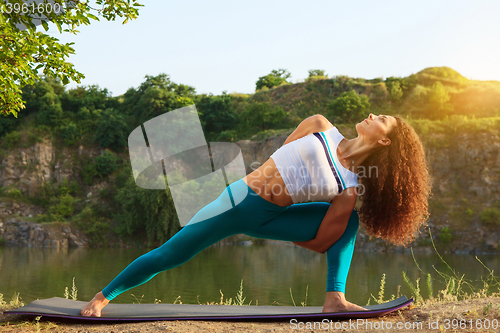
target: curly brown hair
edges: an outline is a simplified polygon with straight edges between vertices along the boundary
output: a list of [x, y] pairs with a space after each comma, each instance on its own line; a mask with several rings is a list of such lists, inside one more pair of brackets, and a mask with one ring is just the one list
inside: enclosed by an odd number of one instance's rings
[[[405, 245], [414, 239], [415, 234], [428, 217], [428, 200], [431, 186], [428, 168], [422, 143], [412, 127], [399, 117], [395, 117], [397, 124], [388, 135], [392, 143], [388, 146], [383, 146], [369, 156], [362, 164], [365, 169], [370, 171], [360, 179], [364, 192], [361, 197], [362, 205], [359, 211], [360, 215], [360, 221], [365, 224], [369, 235], [385, 239], [397, 245]], [[371, 175], [373, 169], [378, 171]]]

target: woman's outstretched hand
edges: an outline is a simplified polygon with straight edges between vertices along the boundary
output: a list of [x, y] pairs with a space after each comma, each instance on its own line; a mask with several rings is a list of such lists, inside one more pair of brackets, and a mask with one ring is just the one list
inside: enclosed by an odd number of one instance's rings
[[337, 312], [358, 311], [367, 311], [367, 309], [347, 301], [343, 292], [334, 291], [332, 292], [327, 292], [325, 301], [324, 306], [322, 311], [323, 313], [330, 312]]

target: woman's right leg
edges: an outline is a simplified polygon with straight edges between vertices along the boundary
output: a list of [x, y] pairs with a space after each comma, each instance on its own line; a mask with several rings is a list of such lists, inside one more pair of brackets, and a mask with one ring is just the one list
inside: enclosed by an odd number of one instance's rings
[[[292, 205], [282, 214], [271, 221], [252, 231], [245, 234], [259, 238], [271, 239], [297, 242], [310, 240], [315, 237], [323, 219], [331, 204], [320, 202], [311, 202]], [[327, 252], [328, 271], [327, 272], [327, 292], [337, 291], [345, 293], [345, 285], [354, 249], [354, 245], [359, 224], [359, 218], [357, 213], [354, 209], [348, 221], [346, 229], [338, 241], [333, 244]]]
[[[328, 264], [327, 277], [327, 291], [323, 308], [323, 312], [364, 311], [365, 309], [357, 305], [347, 301], [345, 298], [345, 286], [354, 248], [355, 240], [359, 224], [358, 213], [354, 210], [349, 219], [347, 227], [339, 240], [333, 244], [327, 252], [327, 260]], [[272, 239], [288, 241], [306, 241], [315, 237], [325, 215], [331, 204], [320, 202], [313, 202], [292, 205], [282, 214], [276, 218], [255, 230], [245, 233], [248, 235], [260, 238]]]

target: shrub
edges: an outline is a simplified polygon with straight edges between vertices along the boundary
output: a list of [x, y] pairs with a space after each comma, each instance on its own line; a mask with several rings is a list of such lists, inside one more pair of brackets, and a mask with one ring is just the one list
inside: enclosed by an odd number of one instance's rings
[[256, 90], [262, 89], [264, 87], [271, 88], [289, 82], [285, 81], [292, 75], [285, 69], [280, 69], [278, 70], [272, 70], [270, 74], [266, 75], [267, 76], [260, 77], [256, 83]]
[[500, 210], [494, 207], [486, 209], [481, 212], [481, 221], [483, 224], [491, 226], [500, 225]]
[[65, 194], [58, 197], [51, 199], [51, 205], [49, 208], [49, 216], [54, 220], [61, 220], [61, 216], [63, 219], [73, 217], [74, 209], [74, 203], [80, 200], [74, 198], [69, 194]]
[[137, 186], [131, 173], [127, 172], [128, 176], [123, 186], [116, 191], [115, 200], [119, 207], [116, 216], [118, 223], [116, 230], [122, 237], [133, 236], [136, 240], [139, 237], [147, 237], [149, 246], [157, 242], [162, 243], [177, 232], [180, 226], [174, 205], [169, 191], [154, 191], [141, 188]]
[[337, 122], [349, 123], [353, 122], [357, 122], [368, 116], [370, 108], [369, 98], [364, 95], [358, 95], [355, 90], [351, 90], [343, 93], [328, 106], [330, 110], [329, 117], [331, 117]]
[[85, 207], [80, 213], [74, 216], [72, 223], [84, 232], [90, 239], [91, 246], [97, 243], [102, 243], [106, 244], [107, 236], [106, 234], [109, 232], [109, 220], [105, 218], [101, 217], [97, 217], [95, 213], [91, 207]]
[[56, 196], [55, 186], [53, 182], [44, 182], [39, 185], [39, 186], [37, 190], [37, 195], [32, 197], [30, 197], [30, 201], [35, 204], [39, 205], [43, 207], [48, 207], [49, 204], [51, 199], [52, 198]]
[[79, 193], [80, 193], [81, 189], [79, 185], [76, 181], [71, 181], [69, 184], [68, 181], [65, 177], [63, 181], [58, 184], [57, 189], [57, 195], [60, 196], [68, 194], [75, 195]]
[[428, 111], [427, 115], [429, 118], [436, 119], [441, 118], [448, 114], [452, 111], [452, 107], [449, 103], [450, 95], [445, 88], [441, 82], [437, 81], [432, 86], [427, 94], [428, 104]]
[[315, 70], [310, 70], [308, 71], [309, 75], [308, 77], [310, 78], [317, 77], [326, 77], [325, 72], [326, 71], [317, 69]]
[[286, 125], [286, 121], [287, 114], [281, 106], [272, 107], [270, 103], [266, 102], [260, 102], [256, 103], [253, 103], [246, 106], [240, 117], [242, 126], [244, 132], [264, 130], [272, 128], [282, 128]]
[[37, 133], [33, 133], [31, 131], [28, 135], [28, 141], [29, 145], [33, 145], [38, 142], [42, 142], [43, 140], [41, 136]]
[[95, 134], [94, 140], [99, 143], [102, 148], [110, 148], [118, 152], [122, 151], [127, 144], [127, 126], [124, 119], [118, 112], [113, 109], [107, 109], [102, 113], [100, 121]]
[[54, 91], [50, 91], [41, 97], [39, 102], [40, 106], [39, 111], [37, 115], [37, 120], [40, 125], [55, 126], [60, 124], [64, 116], [60, 101], [58, 95], [53, 92]]
[[203, 124], [203, 128], [206, 132], [213, 133], [219, 133], [228, 130], [236, 124], [237, 119], [237, 115], [234, 109], [233, 97], [223, 92], [223, 94], [219, 96], [214, 96], [211, 94], [206, 96], [202, 96], [196, 104], [200, 114], [200, 118]]
[[47, 214], [40, 214], [35, 218], [39, 222], [43, 222], [64, 221], [74, 215], [74, 204], [80, 200], [72, 196], [80, 193], [80, 187], [76, 181], [68, 183], [67, 179], [63, 179], [63, 181], [56, 185], [55, 182], [45, 182], [40, 185], [38, 189], [38, 195], [29, 199], [34, 203], [43, 207], [48, 208]]
[[221, 141], [232, 142], [238, 140], [238, 138], [237, 131], [233, 130], [229, 130], [225, 131], [222, 131], [217, 138], [216, 141]]
[[23, 197], [23, 196], [22, 192], [18, 189], [11, 189], [8, 193], [9, 197], [16, 198], [14, 199], [19, 199]]
[[8, 149], [10, 149], [14, 147], [20, 140], [20, 133], [16, 131], [14, 131], [5, 135], [5, 147]]
[[118, 168], [122, 164], [122, 160], [120, 157], [108, 150], [105, 150], [103, 154], [95, 158], [95, 168], [99, 175], [106, 176], [110, 174]]
[[96, 166], [93, 160], [89, 158], [84, 158], [82, 162], [82, 169], [81, 174], [83, 178], [83, 182], [87, 185], [91, 185], [93, 182], [95, 177], [97, 177], [99, 173], [97, 171]]
[[0, 136], [10, 131], [19, 123], [17, 118], [11, 117], [10, 117], [2, 115], [1, 117], [0, 115]]
[[81, 166], [82, 164], [81, 174], [83, 178], [83, 182], [87, 185], [91, 185], [97, 177], [102, 178], [109, 175], [121, 166], [123, 162], [122, 158], [108, 150], [105, 150], [104, 153], [94, 159], [87, 157], [82, 158]]
[[80, 139], [80, 135], [79, 131], [76, 125], [72, 122], [71, 121], [68, 125], [62, 126], [59, 129], [59, 134], [64, 141], [65, 145], [69, 146], [73, 144]]
[[451, 229], [450, 231], [449, 227], [445, 227], [440, 230], [439, 237], [440, 241], [444, 244], [446, 244], [450, 242], [452, 238]]

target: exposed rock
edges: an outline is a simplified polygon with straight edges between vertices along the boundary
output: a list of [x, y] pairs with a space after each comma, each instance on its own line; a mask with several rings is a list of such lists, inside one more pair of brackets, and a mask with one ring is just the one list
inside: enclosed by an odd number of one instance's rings
[[35, 195], [38, 187], [41, 183], [52, 179], [53, 175], [51, 164], [55, 158], [54, 150], [50, 140], [45, 140], [40, 143], [37, 142], [34, 146], [27, 148], [21, 148], [12, 150], [0, 163], [0, 186], [7, 187], [16, 184], [23, 194], [30, 196]]
[[88, 247], [88, 240], [79, 231], [64, 223], [56, 223], [38, 224], [20, 220], [13, 219], [8, 221], [5, 230], [3, 227], [3, 223], [0, 227], [0, 235], [4, 240], [7, 246], [47, 247]]
[[486, 238], [485, 244], [495, 250], [497, 249], [500, 243], [500, 239], [499, 234], [495, 233], [493, 233]]

